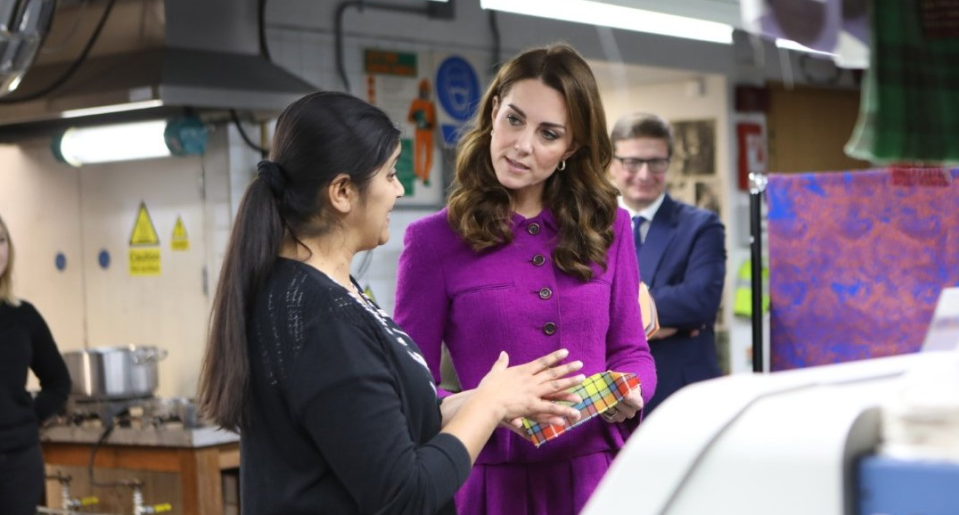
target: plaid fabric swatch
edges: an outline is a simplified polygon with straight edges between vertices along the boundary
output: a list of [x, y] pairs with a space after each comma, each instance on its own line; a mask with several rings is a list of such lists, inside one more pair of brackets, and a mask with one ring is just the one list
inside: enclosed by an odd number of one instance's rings
[[846, 153], [852, 157], [883, 164], [900, 162], [959, 163], [959, 41], [959, 4], [953, 0], [873, 0], [870, 4], [872, 36], [870, 66], [863, 85], [859, 118], [851, 140], [846, 146]]
[[600, 414], [619, 403], [628, 394], [639, 387], [641, 380], [634, 374], [607, 371], [595, 374], [587, 378], [579, 385], [569, 390], [581, 398], [581, 402], [571, 405], [580, 411], [580, 419], [571, 425], [540, 424], [525, 418], [522, 421], [527, 434], [527, 439], [537, 447], [548, 441], [556, 438], [573, 428]]

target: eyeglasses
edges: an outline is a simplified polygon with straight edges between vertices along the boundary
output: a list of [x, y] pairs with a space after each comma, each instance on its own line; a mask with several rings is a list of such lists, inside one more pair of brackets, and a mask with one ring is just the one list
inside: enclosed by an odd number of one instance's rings
[[664, 174], [668, 169], [670, 160], [667, 158], [654, 158], [648, 159], [614, 156], [614, 158], [618, 161], [629, 171], [635, 173], [642, 169], [643, 165], [648, 166], [649, 172], [655, 174]]

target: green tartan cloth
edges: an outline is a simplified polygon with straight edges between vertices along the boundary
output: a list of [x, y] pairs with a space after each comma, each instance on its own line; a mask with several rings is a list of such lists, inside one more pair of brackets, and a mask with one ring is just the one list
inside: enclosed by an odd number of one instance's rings
[[872, 0], [871, 5], [871, 43], [870, 70], [866, 73], [858, 121], [852, 137], [845, 147], [847, 155], [876, 163], [910, 162], [939, 163], [959, 163], [959, 3], [946, 0]]

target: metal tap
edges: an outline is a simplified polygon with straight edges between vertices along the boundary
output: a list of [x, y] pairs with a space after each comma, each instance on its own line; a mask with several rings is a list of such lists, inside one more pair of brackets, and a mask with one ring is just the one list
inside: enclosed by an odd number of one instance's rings
[[60, 484], [61, 509], [68, 511], [99, 504], [99, 499], [95, 496], [91, 496], [75, 498], [71, 493], [70, 484], [72, 480], [72, 476], [63, 474], [59, 471], [53, 475], [47, 475], [46, 479], [56, 479]]
[[145, 505], [142, 490], [142, 483], [138, 481], [133, 481], [128, 484], [132, 488], [133, 494], [133, 499], [134, 515], [149, 515], [162, 513], [171, 511], [173, 506], [169, 503], [163, 503], [151, 505]]

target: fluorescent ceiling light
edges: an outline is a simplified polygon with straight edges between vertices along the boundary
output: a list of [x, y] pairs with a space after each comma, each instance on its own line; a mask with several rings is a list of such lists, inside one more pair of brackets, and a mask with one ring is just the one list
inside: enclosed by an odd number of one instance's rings
[[802, 45], [794, 41], [785, 39], [777, 38], [775, 42], [778, 48], [798, 51], [813, 54], [831, 57], [836, 57], [838, 54], [816, 50]]
[[172, 154], [165, 141], [164, 134], [167, 124], [166, 120], [153, 121], [68, 129], [55, 144], [55, 150], [64, 161], [74, 166], [96, 163], [171, 156]]
[[621, 29], [726, 44], [733, 44], [733, 27], [727, 24], [685, 17], [587, 0], [481, 0], [481, 8], [580, 23], [611, 27]]
[[23, 76], [22, 74], [13, 79], [10, 83], [8, 87], [8, 92], [12, 92], [16, 90], [22, 82]]
[[60, 118], [68, 118], [97, 115], [120, 112], [163, 106], [163, 100], [149, 100], [147, 101], [133, 102], [98, 107], [70, 110], [66, 110], [60, 114]]

